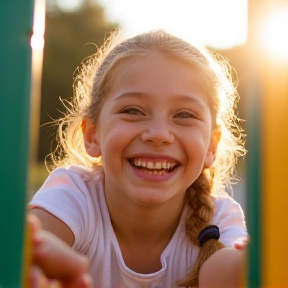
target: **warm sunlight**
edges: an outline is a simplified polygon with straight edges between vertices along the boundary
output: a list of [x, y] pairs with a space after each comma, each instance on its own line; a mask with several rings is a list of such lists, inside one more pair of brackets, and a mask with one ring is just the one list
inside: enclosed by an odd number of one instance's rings
[[43, 50], [44, 46], [44, 42], [45, 22], [45, 9], [46, 1], [44, 0], [36, 0], [34, 6], [34, 12], [33, 31], [33, 35], [32, 35], [30, 43], [33, 50]]
[[261, 41], [267, 51], [273, 58], [281, 60], [284, 59], [288, 60], [288, 2], [286, 6], [282, 6], [276, 7], [267, 12], [266, 16], [263, 22], [263, 26], [261, 28]]
[[31, 38], [31, 46], [33, 50], [42, 50], [44, 47], [44, 40], [43, 36], [35, 34], [33, 34]]
[[81, 5], [83, 1], [84, 0], [56, 0], [56, 1], [61, 8], [62, 9], [67, 11], [72, 12], [78, 9]]
[[102, 5], [107, 7], [107, 15], [110, 20], [115, 21], [119, 21], [122, 26], [125, 33], [130, 36], [153, 29], [163, 28], [168, 31], [188, 41], [202, 45], [206, 45], [215, 48], [228, 48], [245, 43], [247, 35], [247, 22], [248, 0], [200, 0], [159, 0], [155, 1], [151, 0], [124, 0], [120, 1], [116, 0], [98, 0]]
[[[224, 49], [243, 44], [245, 43], [247, 36], [248, 0], [200, 0], [136, 0], [97, 0], [105, 9], [105, 14], [110, 21], [119, 23], [122, 31], [125, 38], [133, 36], [140, 33], [155, 29], [163, 29], [184, 39], [195, 44], [210, 46], [212, 48]], [[82, 3], [83, 0], [57, 0], [63, 9], [70, 11]]]

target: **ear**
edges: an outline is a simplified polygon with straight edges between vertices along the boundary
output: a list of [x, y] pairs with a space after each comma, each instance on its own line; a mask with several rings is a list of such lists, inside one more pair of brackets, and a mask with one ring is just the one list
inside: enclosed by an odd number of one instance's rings
[[87, 154], [92, 157], [97, 157], [101, 156], [101, 151], [99, 143], [98, 134], [95, 126], [87, 121], [88, 120], [84, 119], [81, 124], [83, 135], [84, 144]]
[[212, 166], [214, 162], [215, 158], [215, 154], [216, 154], [219, 141], [221, 138], [221, 131], [217, 129], [216, 128], [213, 132], [212, 130], [212, 134], [210, 142], [205, 159], [204, 164], [204, 168], [208, 168]]

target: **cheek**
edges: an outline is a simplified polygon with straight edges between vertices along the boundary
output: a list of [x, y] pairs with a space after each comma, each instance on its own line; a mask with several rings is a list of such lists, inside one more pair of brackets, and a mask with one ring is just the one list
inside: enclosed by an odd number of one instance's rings
[[186, 139], [186, 143], [188, 143], [192, 146], [199, 146], [199, 149], [204, 148], [202, 149], [207, 149], [208, 145], [209, 147], [210, 139], [211, 135], [210, 130], [208, 127], [198, 127], [196, 128], [192, 128], [192, 130], [188, 130], [185, 134], [184, 132], [184, 136], [187, 140]]
[[103, 125], [101, 131], [102, 131], [101, 136], [100, 144], [102, 153], [103, 163], [104, 165], [106, 162], [106, 165], [111, 162], [115, 164], [123, 157], [125, 150], [133, 138], [132, 134], [130, 129], [118, 123], [113, 123], [108, 125]]
[[184, 143], [185, 143], [185, 149], [187, 154], [188, 160], [190, 160], [194, 165], [197, 169], [202, 169], [204, 165], [204, 162], [206, 158], [207, 152], [209, 150], [210, 138], [210, 134], [208, 130], [206, 131], [194, 131], [194, 133], [187, 133], [186, 136]]

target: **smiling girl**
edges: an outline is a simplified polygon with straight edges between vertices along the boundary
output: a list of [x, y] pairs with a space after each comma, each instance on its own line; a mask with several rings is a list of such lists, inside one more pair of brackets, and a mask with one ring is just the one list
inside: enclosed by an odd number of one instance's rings
[[[75, 96], [71, 107], [59, 126], [59, 147], [52, 157], [54, 169], [42, 187], [36, 194], [30, 204], [31, 212], [40, 219], [43, 229], [50, 231], [76, 250], [90, 259], [90, 271], [95, 287], [152, 287], [237, 287], [240, 275], [237, 249], [231, 248], [236, 240], [247, 235], [242, 210], [224, 191], [224, 187], [229, 185], [237, 158], [245, 153], [237, 117], [234, 110], [238, 96], [230, 75], [228, 63], [218, 60], [206, 51], [200, 51], [188, 43], [163, 31], [152, 31], [118, 43], [114, 34], [107, 42], [104, 47], [81, 66], [74, 83]], [[210, 264], [216, 261], [214, 272], [210, 274]], [[203, 274], [199, 269], [204, 261]]]

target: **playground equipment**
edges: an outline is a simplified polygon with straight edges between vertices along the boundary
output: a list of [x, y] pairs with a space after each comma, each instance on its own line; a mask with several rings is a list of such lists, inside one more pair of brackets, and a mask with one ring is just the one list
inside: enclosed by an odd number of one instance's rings
[[246, 90], [248, 139], [248, 163], [247, 172], [248, 184], [246, 188], [248, 212], [247, 214], [248, 228], [251, 238], [247, 287], [276, 288], [288, 288], [287, 262], [288, 252], [288, 235], [285, 222], [288, 218], [288, 197], [287, 190], [288, 136], [288, 115], [287, 111], [288, 105], [288, 42], [286, 36], [288, 32], [288, 2], [281, 0], [249, 0], [250, 37], [248, 47], [250, 52], [247, 56], [250, 68], [253, 72], [250, 76]]
[[[0, 15], [1, 61], [0, 69], [1, 93], [0, 115], [1, 123], [1, 167], [0, 180], [1, 184], [0, 205], [0, 288], [15, 288], [26, 287], [25, 277], [29, 252], [29, 244], [26, 240], [27, 233], [25, 228], [26, 216], [28, 173], [29, 152], [30, 124], [30, 107], [35, 107], [36, 99], [33, 99], [33, 105], [30, 105], [31, 85], [35, 88], [39, 82], [39, 74], [31, 73], [31, 67], [35, 68], [35, 58], [40, 53], [32, 53], [30, 42], [31, 38], [41, 43], [41, 30], [35, 23], [43, 13], [46, 1], [40, 0], [35, 1], [31, 0], [14, 0], [1, 3]], [[41, 5], [42, 11], [38, 10]]]

